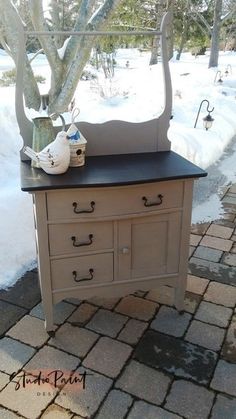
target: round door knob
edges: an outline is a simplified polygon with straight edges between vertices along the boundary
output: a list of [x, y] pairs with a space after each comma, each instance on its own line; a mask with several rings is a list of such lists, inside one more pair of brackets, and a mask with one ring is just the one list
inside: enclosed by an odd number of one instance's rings
[[128, 254], [130, 251], [131, 250], [127, 247], [123, 247], [122, 249], [122, 253], [124, 254]]

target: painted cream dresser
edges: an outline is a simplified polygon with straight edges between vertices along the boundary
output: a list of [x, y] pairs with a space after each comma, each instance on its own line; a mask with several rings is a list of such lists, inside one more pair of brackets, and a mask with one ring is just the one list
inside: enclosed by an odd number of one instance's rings
[[186, 283], [190, 228], [193, 178], [206, 175], [203, 171], [173, 152], [169, 151], [157, 153], [88, 157], [84, 168], [72, 168], [64, 175], [50, 176], [38, 169], [32, 169], [29, 163], [22, 162], [22, 189], [33, 194], [40, 281], [47, 331], [53, 331], [53, 304], [70, 297], [82, 299], [94, 296], [118, 296], [127, 294], [137, 290], [149, 290], [165, 284], [175, 287], [175, 305], [178, 310], [182, 311]]
[[[199, 177], [206, 176], [205, 172], [169, 149], [171, 144], [167, 136], [172, 110], [172, 94], [167, 45], [168, 33], [171, 26], [171, 16], [168, 12], [163, 18], [160, 32], [154, 31], [147, 33], [160, 37], [163, 73], [164, 93], [165, 98], [162, 114], [152, 120], [136, 123], [114, 120], [99, 124], [80, 122], [79, 128], [88, 142], [87, 146], [85, 167], [71, 168], [63, 175], [48, 175], [40, 169], [32, 168], [26, 156], [21, 151], [21, 189], [33, 195], [38, 256], [38, 268], [47, 332], [53, 334], [53, 304], [70, 297], [82, 299], [94, 296], [121, 296], [137, 290], [149, 290], [165, 284], [175, 287], [175, 305], [179, 311], [183, 310], [184, 295], [186, 284], [191, 216], [193, 180]], [[21, 134], [25, 145], [32, 146], [33, 123], [26, 117], [24, 109], [23, 91], [24, 69], [23, 60], [26, 34], [19, 24], [19, 51], [16, 82], [16, 115]], [[99, 36], [104, 33], [95, 33]]]

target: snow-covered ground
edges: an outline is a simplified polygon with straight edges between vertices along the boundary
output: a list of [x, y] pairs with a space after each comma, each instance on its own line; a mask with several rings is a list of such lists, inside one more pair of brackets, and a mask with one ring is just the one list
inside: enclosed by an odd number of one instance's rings
[[[189, 54], [183, 54], [181, 61], [177, 62], [173, 59], [170, 64], [173, 88], [173, 116], [168, 134], [173, 150], [205, 169], [217, 161], [224, 153], [225, 149], [236, 133], [236, 53], [226, 52], [220, 54], [219, 67], [223, 75], [223, 84], [214, 83], [216, 69], [208, 69], [208, 55], [195, 58]], [[19, 166], [19, 152], [23, 143], [18, 131], [14, 109], [14, 87], [1, 87], [0, 122], [1, 131], [0, 156], [0, 288], [5, 288], [13, 284], [26, 270], [35, 266], [36, 260], [31, 196], [20, 191]], [[76, 92], [76, 104], [80, 109], [79, 119], [94, 122], [99, 122], [111, 119], [120, 119], [132, 121], [142, 121], [151, 119], [161, 113], [163, 105], [162, 70], [160, 65], [149, 67], [149, 53], [141, 53], [137, 50], [119, 50], [116, 56], [115, 78], [110, 82], [105, 80], [100, 72], [97, 80], [81, 81]], [[202, 203], [193, 211], [193, 223], [220, 217], [220, 206], [215, 194], [212, 198], [214, 210]], [[203, 130], [202, 119], [207, 114], [205, 104], [202, 108], [196, 129], [194, 125], [199, 105], [203, 99], [209, 100], [210, 106], [215, 108], [213, 114], [214, 122], [210, 131]], [[46, 93], [49, 85], [49, 72], [44, 57], [39, 55], [34, 61], [35, 72], [46, 78], [46, 83], [40, 85], [41, 92]], [[236, 181], [235, 161], [228, 159], [227, 165], [221, 164], [225, 177], [225, 183]], [[12, 60], [0, 49], [0, 73], [13, 67]], [[225, 71], [227, 66], [232, 72], [226, 78]], [[66, 115], [69, 123], [71, 115]]]

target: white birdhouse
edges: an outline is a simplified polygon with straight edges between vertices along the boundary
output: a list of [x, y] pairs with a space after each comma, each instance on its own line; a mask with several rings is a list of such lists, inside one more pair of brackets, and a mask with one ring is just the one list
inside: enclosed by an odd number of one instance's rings
[[86, 145], [87, 141], [74, 123], [75, 118], [79, 113], [79, 109], [75, 108], [72, 113], [72, 123], [67, 131], [67, 134], [69, 138], [70, 152], [70, 167], [76, 167], [83, 166], [85, 163], [85, 157]]
[[83, 166], [85, 163], [85, 157], [86, 145], [87, 141], [86, 140], [80, 132], [79, 133], [79, 137], [76, 141], [71, 139], [69, 140], [70, 150], [70, 167], [74, 167]]

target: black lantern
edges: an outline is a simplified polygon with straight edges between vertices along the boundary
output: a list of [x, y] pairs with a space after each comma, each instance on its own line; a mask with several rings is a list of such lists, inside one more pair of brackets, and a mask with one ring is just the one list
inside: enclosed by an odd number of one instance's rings
[[230, 74], [228, 73], [232, 74], [232, 68], [231, 64], [228, 64], [226, 68], [225, 73], [226, 77]]
[[[214, 81], [214, 83], [218, 82], [216, 83], [221, 84], [223, 83], [222, 77], [222, 75], [221, 71], [218, 70], [216, 73]], [[219, 73], [219, 78], [220, 79], [216, 80], [218, 75]]]
[[203, 118], [203, 124], [206, 130], [210, 129], [214, 120], [211, 116], [209, 112], [207, 116]]
[[210, 114], [213, 112], [214, 108], [214, 106], [210, 111], [209, 107], [210, 105], [208, 100], [204, 99], [200, 104], [198, 112], [195, 123], [194, 127], [195, 129], [197, 125], [198, 119], [202, 105], [205, 102], [207, 102], [207, 109], [208, 115], [203, 118], [203, 125], [206, 130], [210, 129], [214, 120], [211, 116]]

